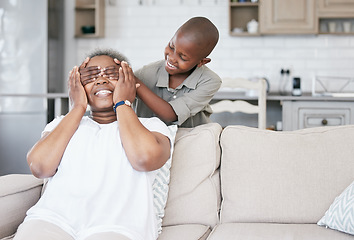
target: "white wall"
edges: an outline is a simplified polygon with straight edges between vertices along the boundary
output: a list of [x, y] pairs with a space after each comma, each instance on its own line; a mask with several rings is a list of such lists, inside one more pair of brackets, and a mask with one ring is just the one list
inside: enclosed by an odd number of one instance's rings
[[[163, 51], [169, 40], [180, 25], [193, 16], [206, 16], [218, 27], [220, 34], [220, 39], [218, 44], [211, 55], [212, 62], [207, 65], [222, 77], [249, 77], [264, 76], [270, 81], [271, 91], [277, 91], [281, 68], [291, 68], [294, 75], [301, 77], [303, 91], [311, 91], [312, 76], [317, 75], [354, 76], [354, 36], [311, 35], [295, 36], [284, 35], [280, 36], [232, 37], [228, 35], [228, 0], [106, 0], [106, 37], [101, 39], [81, 39], [71, 40], [74, 34], [72, 26], [69, 35], [69, 41], [76, 44], [76, 48], [70, 47], [74, 51], [66, 51], [69, 55], [66, 70], [70, 69], [75, 64], [79, 64], [83, 59], [86, 53], [96, 47], [111, 47], [121, 51], [129, 58], [134, 70], [150, 62], [163, 58]], [[72, 8], [71, 14], [73, 14], [73, 2], [65, 8]], [[69, 15], [67, 19], [74, 19]], [[138, 3], [142, 1], [142, 6]]]

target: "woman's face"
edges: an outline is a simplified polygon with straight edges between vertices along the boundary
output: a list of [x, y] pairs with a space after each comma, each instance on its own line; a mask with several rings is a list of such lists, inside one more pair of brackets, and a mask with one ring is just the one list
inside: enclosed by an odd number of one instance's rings
[[90, 106], [92, 111], [108, 111], [106, 110], [112, 111], [113, 101], [113, 93], [115, 86], [117, 82], [117, 79], [110, 79], [104, 76], [103, 69], [107, 67], [116, 65], [116, 64], [111, 57], [104, 55], [96, 56], [90, 59], [86, 67], [94, 66], [98, 66], [102, 69], [102, 74], [92, 81], [85, 83], [84, 88], [87, 96], [88, 102]]

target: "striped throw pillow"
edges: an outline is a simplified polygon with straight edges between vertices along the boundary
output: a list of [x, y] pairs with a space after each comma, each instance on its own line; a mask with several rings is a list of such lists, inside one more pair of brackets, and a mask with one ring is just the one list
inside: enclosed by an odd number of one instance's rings
[[175, 137], [177, 130], [177, 125], [172, 125], [168, 127], [170, 131], [171, 139], [171, 149], [170, 153], [171, 153], [170, 157], [166, 163], [159, 169], [157, 171], [156, 176], [153, 183], [153, 197], [154, 206], [156, 214], [157, 221], [158, 233], [160, 234], [162, 230], [162, 220], [164, 216], [165, 207], [167, 200], [169, 188], [170, 176], [170, 169], [172, 161], [172, 156], [174, 148], [174, 143]]
[[354, 180], [334, 201], [323, 217], [320, 220], [317, 224], [323, 226], [353, 235], [354, 235]]

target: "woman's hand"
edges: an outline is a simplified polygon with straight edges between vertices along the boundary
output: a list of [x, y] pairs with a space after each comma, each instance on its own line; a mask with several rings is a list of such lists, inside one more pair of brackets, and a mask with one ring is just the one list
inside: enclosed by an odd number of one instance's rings
[[68, 84], [69, 96], [72, 108], [73, 107], [82, 107], [86, 112], [87, 105], [88, 103], [86, 93], [84, 88], [81, 82], [80, 76], [79, 69], [76, 65], [71, 72], [70, 70]]
[[121, 101], [130, 100], [128, 101], [132, 102], [135, 100], [136, 94], [136, 90], [140, 85], [135, 83], [135, 76], [131, 68], [128, 64], [127, 62], [123, 61], [121, 62], [121, 66], [119, 69], [119, 74], [118, 72], [119, 77], [113, 93], [113, 99], [114, 103]]

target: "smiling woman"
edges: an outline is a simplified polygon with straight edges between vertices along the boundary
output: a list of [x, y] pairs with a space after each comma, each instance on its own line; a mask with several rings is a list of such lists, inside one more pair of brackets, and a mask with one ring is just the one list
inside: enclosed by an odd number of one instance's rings
[[[106, 74], [106, 68], [109, 67], [116, 68], [118, 66], [111, 57], [104, 55], [100, 56], [95, 56], [91, 58], [86, 67], [88, 70], [91, 66], [98, 68], [96, 74], [90, 75], [90, 80], [83, 81], [84, 88], [87, 96], [88, 104], [90, 105], [91, 109], [92, 116], [94, 117], [104, 109], [109, 108], [112, 110], [112, 106], [114, 105], [113, 100], [113, 93], [118, 80], [118, 78], [109, 78]], [[99, 110], [97, 114], [97, 109]], [[114, 101], [117, 102], [118, 100]]]
[[[37, 204], [28, 211], [24, 223], [20, 226], [14, 240], [37, 240], [56, 239], [56, 235], [63, 239], [137, 239], [156, 240], [158, 235], [153, 199], [153, 183], [158, 169], [164, 165], [170, 156], [172, 143], [170, 131], [164, 123], [157, 118], [138, 118], [133, 109], [127, 104], [117, 104], [121, 102], [134, 101], [136, 93], [136, 85], [134, 75], [131, 68], [125, 60], [116, 55], [105, 55], [108, 51], [104, 51], [86, 59], [80, 67], [74, 67], [69, 76], [69, 91], [72, 107], [67, 115], [58, 117], [46, 126], [40, 139], [27, 154], [27, 161], [33, 174], [40, 178], [49, 178], [45, 192]], [[90, 116], [84, 116], [88, 104], [91, 108]], [[112, 105], [116, 106], [115, 112]]]

